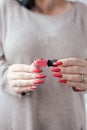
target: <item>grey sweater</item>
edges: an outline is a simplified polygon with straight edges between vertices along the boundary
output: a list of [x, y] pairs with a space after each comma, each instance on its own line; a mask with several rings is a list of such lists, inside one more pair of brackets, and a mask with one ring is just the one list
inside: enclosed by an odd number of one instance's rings
[[31, 64], [35, 58], [56, 59], [75, 57], [78, 57], [83, 59], [87, 59], [87, 9], [86, 5], [82, 4], [83, 3], [77, 2], [73, 3], [72, 8], [66, 12], [59, 16], [49, 16], [32, 12], [20, 5], [17, 1], [13, 0], [0, 0], [0, 130], [86, 130], [85, 125], [85, 112], [84, 105], [83, 94], [74, 92], [71, 87], [65, 87], [58, 82], [56, 78], [53, 78], [52, 74], [48, 67], [44, 68], [44, 72], [47, 76], [45, 83], [42, 85], [40, 85], [36, 91], [32, 92], [30, 96], [21, 97], [16, 93], [12, 91], [8, 83], [7, 78], [7, 70], [9, 65], [16, 64]]

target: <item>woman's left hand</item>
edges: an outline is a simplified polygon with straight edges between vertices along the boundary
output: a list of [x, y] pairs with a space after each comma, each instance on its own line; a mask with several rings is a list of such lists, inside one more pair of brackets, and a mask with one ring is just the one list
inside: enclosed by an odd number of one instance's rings
[[79, 58], [66, 58], [68, 59], [64, 59], [58, 60], [58, 61], [54, 63], [55, 67], [52, 67], [50, 70], [56, 73], [53, 74], [54, 77], [60, 78], [59, 79], [58, 81], [64, 85], [74, 87], [80, 88], [78, 89], [83, 90], [87, 89], [87, 61]]

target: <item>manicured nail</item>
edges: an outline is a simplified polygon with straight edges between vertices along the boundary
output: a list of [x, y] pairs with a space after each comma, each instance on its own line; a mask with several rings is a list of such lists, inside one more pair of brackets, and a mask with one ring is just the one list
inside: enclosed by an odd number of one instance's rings
[[56, 72], [60, 72], [62, 70], [59, 68], [50, 68], [51, 71]]
[[52, 75], [55, 77], [62, 78], [64, 76], [61, 74], [56, 73]]
[[36, 69], [33, 69], [33, 72], [40, 73], [42, 72], [42, 70], [38, 68], [34, 68]]
[[38, 88], [31, 88], [31, 90], [36, 90]]
[[73, 88], [77, 91], [85, 91], [85, 89], [82, 89], [78, 87]]
[[61, 80], [58, 82], [63, 83], [67, 83], [67, 80]]
[[34, 81], [34, 84], [40, 84], [44, 83], [44, 81], [39, 79], [38, 79]]
[[74, 87], [78, 90], [83, 90], [78, 87]]
[[36, 86], [32, 86], [31, 89], [37, 89], [37, 87]]
[[82, 90], [80, 88], [76, 87], [72, 87], [72, 89], [76, 92], [82, 92]]
[[42, 74], [38, 74], [37, 76], [36, 74], [36, 78], [46, 78], [46, 75]]
[[54, 66], [62, 65], [64, 63], [60, 61], [58, 62], [53, 63]]

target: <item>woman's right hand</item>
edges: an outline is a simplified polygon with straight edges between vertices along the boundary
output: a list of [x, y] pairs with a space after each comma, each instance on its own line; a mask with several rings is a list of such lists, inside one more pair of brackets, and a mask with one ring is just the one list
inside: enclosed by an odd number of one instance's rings
[[20, 93], [24, 92], [26, 92], [24, 93], [35, 90], [37, 89], [37, 85], [44, 83], [44, 80], [41, 79], [46, 77], [46, 75], [42, 74], [42, 70], [39, 68], [34, 66], [34, 64], [29, 65], [23, 64], [15, 64], [10, 66], [9, 65], [7, 76], [8, 82], [10, 86], [13, 90], [14, 92], [22, 94]]

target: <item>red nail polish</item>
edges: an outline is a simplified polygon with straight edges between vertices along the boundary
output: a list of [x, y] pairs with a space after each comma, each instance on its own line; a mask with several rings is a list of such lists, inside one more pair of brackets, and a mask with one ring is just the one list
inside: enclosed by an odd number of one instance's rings
[[63, 83], [67, 83], [67, 80], [61, 80], [58, 82]]
[[78, 87], [76, 87], [74, 88], [78, 91], [85, 91], [85, 89], [82, 89]]
[[46, 60], [42, 58], [42, 59], [35, 60], [34, 62], [35, 66], [42, 67], [46, 67], [47, 65], [47, 60]]
[[56, 73], [52, 75], [55, 77], [62, 78], [64, 76], [61, 74]]
[[31, 90], [36, 90], [38, 88], [31, 88]]
[[32, 86], [31, 89], [37, 89], [37, 87], [36, 86]]
[[36, 78], [46, 78], [46, 75], [42, 74], [38, 74], [37, 76], [36, 74]]
[[38, 79], [34, 81], [34, 84], [40, 84], [44, 83], [44, 81], [39, 79]]
[[58, 62], [53, 63], [54, 66], [62, 65], [64, 63], [60, 61]]
[[72, 89], [76, 92], [82, 92], [87, 90], [83, 89], [83, 90], [78, 87], [72, 87]]
[[51, 71], [56, 72], [60, 72], [62, 70], [59, 68], [50, 68]]
[[78, 87], [75, 87], [77, 91], [78, 90], [82, 90]]
[[34, 68], [36, 69], [33, 69], [33, 72], [40, 73], [42, 72], [42, 70], [38, 68]]

